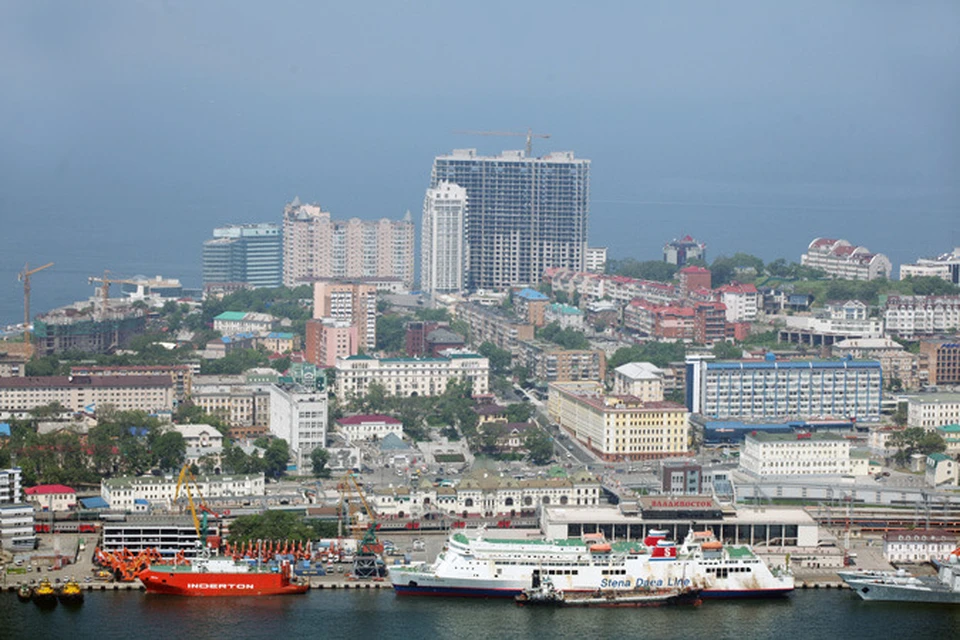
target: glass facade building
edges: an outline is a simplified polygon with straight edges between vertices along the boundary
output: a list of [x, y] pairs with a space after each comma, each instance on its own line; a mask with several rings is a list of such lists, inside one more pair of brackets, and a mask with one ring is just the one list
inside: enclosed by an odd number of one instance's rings
[[283, 238], [279, 225], [266, 223], [257, 224], [231, 225], [214, 229], [213, 238], [204, 242], [203, 250], [203, 284], [218, 283], [245, 283], [255, 287], [277, 287], [282, 284], [283, 266]]

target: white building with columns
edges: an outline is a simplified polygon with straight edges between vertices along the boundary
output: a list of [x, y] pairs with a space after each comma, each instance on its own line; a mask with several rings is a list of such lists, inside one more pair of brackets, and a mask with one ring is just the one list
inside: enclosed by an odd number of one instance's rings
[[387, 395], [402, 396], [440, 396], [451, 381], [466, 379], [472, 383], [472, 395], [487, 394], [489, 387], [489, 360], [475, 353], [463, 350], [446, 350], [445, 356], [433, 357], [379, 358], [363, 355], [337, 359], [335, 386], [337, 397], [344, 402], [352, 396], [364, 396], [372, 382], [385, 387]]

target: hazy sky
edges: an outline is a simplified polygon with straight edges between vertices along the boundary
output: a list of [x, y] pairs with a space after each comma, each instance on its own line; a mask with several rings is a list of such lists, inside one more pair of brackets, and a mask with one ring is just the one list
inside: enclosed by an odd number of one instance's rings
[[610, 246], [613, 255], [656, 259], [664, 241], [686, 232], [706, 240], [713, 256], [739, 250], [795, 260], [814, 235], [837, 235], [905, 261], [960, 245], [960, 2], [845, 1], [815, 2], [340, 2], [85, 2], [0, 0], [0, 219], [8, 245], [0, 260], [0, 322], [19, 307], [15, 270], [25, 262], [57, 261], [44, 286], [35, 281], [39, 308], [83, 295], [86, 276], [105, 267], [127, 274], [150, 271], [198, 279], [200, 243], [218, 223], [279, 220], [283, 203], [298, 195], [344, 217], [399, 217], [408, 208], [418, 215], [433, 156], [456, 147], [477, 147], [486, 153], [522, 146], [522, 140], [453, 135], [459, 129], [523, 130], [529, 126], [554, 136], [535, 144], [535, 151], [570, 149], [592, 161], [591, 243]]

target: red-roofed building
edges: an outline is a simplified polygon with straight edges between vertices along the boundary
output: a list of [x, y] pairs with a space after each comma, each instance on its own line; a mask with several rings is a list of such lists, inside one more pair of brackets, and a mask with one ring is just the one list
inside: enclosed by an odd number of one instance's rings
[[362, 440], [380, 440], [392, 433], [401, 439], [403, 435], [402, 421], [394, 417], [380, 414], [372, 414], [368, 415], [358, 415], [344, 417], [336, 421], [337, 431], [345, 436], [350, 443]]
[[70, 487], [60, 484], [35, 485], [34, 487], [26, 488], [25, 493], [28, 501], [35, 503], [42, 511], [66, 511], [76, 507], [76, 491]]
[[711, 289], [712, 275], [709, 269], [701, 266], [690, 265], [679, 270], [678, 274], [678, 278], [682, 295], [686, 296], [689, 292], [700, 288]]
[[866, 247], [853, 245], [846, 240], [826, 238], [816, 238], [808, 246], [808, 251], [801, 256], [801, 264], [822, 270], [832, 276], [843, 279], [858, 280], [872, 280], [880, 278], [889, 279], [892, 271], [892, 264], [885, 255], [871, 253]]
[[731, 323], [742, 322], [756, 322], [762, 303], [762, 298], [754, 284], [743, 284], [734, 282], [717, 288], [718, 298], [726, 307], [726, 320]]

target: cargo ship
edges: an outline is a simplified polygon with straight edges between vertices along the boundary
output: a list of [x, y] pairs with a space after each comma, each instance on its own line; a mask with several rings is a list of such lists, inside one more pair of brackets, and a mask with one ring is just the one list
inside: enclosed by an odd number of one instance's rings
[[294, 576], [290, 562], [281, 563], [278, 570], [251, 564], [225, 556], [200, 557], [187, 564], [153, 564], [137, 575], [148, 593], [188, 596], [252, 596], [298, 594], [305, 593], [310, 586], [306, 581], [300, 582]]
[[486, 539], [482, 528], [473, 537], [461, 532], [454, 533], [433, 563], [390, 567], [390, 579], [396, 594], [489, 597], [515, 597], [547, 576], [561, 592], [632, 591], [639, 589], [700, 589], [703, 598], [730, 598], [782, 596], [794, 591], [794, 578], [788, 571], [773, 571], [746, 545], [725, 546], [708, 531], [691, 531], [681, 546], [666, 539], [667, 531], [651, 530], [643, 541], [606, 542], [601, 534], [587, 534], [583, 538], [551, 541]]

